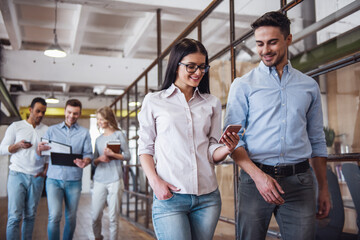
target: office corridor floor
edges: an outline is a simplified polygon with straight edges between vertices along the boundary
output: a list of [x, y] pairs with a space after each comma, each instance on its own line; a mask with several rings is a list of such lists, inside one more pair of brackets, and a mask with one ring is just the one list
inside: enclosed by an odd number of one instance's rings
[[[74, 236], [74, 240], [93, 240], [94, 238], [92, 231], [91, 220], [91, 194], [82, 194], [81, 196], [77, 214], [77, 224]], [[46, 197], [42, 197], [39, 203], [33, 236], [33, 240], [47, 240], [47, 227], [48, 211]], [[154, 238], [148, 234], [122, 218], [120, 218], [119, 239], [128, 240], [154, 240]], [[214, 240], [233, 240], [235, 239], [233, 227], [219, 221], [217, 230], [214, 237]], [[7, 197], [0, 197], [0, 239], [6, 239], [7, 208]], [[104, 240], [109, 239], [109, 233], [108, 229], [109, 223], [108, 214], [106, 208], [102, 221]], [[61, 231], [61, 240], [62, 238], [62, 233], [64, 225], [64, 212], [60, 225]], [[267, 236], [266, 240], [278, 239], [279, 238]]]
[[[74, 236], [74, 240], [82, 240], [95, 239], [92, 232], [91, 221], [91, 194], [82, 194], [81, 196], [77, 214], [77, 224]], [[48, 211], [46, 197], [42, 197], [39, 204], [37, 214], [33, 236], [33, 240], [43, 240], [47, 239], [47, 225]], [[145, 232], [139, 229], [130, 223], [120, 217], [119, 239], [134, 240], [153, 240], [154, 238]], [[7, 197], [2, 197], [0, 200], [0, 239], [6, 239], [7, 208]], [[109, 234], [108, 230], [109, 222], [107, 212], [105, 209], [102, 222], [103, 228], [103, 233], [104, 239], [109, 239]], [[61, 225], [61, 231], [63, 230], [64, 222], [64, 213], [63, 215]]]

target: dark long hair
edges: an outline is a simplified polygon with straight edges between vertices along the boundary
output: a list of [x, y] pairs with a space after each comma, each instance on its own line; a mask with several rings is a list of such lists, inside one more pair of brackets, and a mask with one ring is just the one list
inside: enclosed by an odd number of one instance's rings
[[[207, 51], [201, 42], [193, 39], [184, 38], [179, 41], [171, 50], [169, 59], [167, 67], [164, 81], [162, 85], [161, 90], [169, 88], [171, 84], [175, 82], [177, 74], [178, 64], [184, 57], [190, 54], [199, 52], [205, 56], [206, 58], [205, 64], [208, 65], [208, 55]], [[210, 93], [209, 78], [209, 72], [205, 73], [198, 87], [200, 93]]]

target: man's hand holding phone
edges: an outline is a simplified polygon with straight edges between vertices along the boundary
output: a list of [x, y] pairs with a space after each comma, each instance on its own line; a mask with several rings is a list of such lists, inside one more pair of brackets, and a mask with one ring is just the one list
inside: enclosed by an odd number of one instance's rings
[[20, 140], [20, 147], [24, 149], [26, 149], [32, 147], [32, 143], [30, 141], [26, 140], [22, 140], [21, 142]]

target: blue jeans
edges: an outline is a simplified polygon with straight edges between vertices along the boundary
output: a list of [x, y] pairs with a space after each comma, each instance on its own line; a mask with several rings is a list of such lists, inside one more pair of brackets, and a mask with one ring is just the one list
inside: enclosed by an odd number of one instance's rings
[[22, 234], [21, 239], [31, 239], [36, 215], [37, 206], [40, 199], [44, 184], [44, 178], [40, 177], [36, 178], [32, 175], [27, 174], [10, 170], [8, 178], [7, 188], [8, 194], [8, 217], [6, 233], [6, 238], [9, 240], [16, 239], [16, 240], [20, 239], [20, 231], [19, 227], [21, 220], [23, 220], [22, 227]]
[[267, 231], [273, 212], [280, 229], [282, 240], [308, 240], [315, 239], [316, 198], [315, 193], [315, 184], [313, 175], [310, 169], [303, 173], [297, 174], [289, 177], [275, 178], [285, 192], [282, 196], [286, 202], [281, 205], [268, 204], [259, 193], [254, 182], [248, 174], [242, 170], [240, 176], [241, 181], [239, 187], [239, 213], [237, 217], [238, 221], [238, 228], [241, 240], [265, 240]]
[[158, 240], [189, 240], [193, 239], [200, 240], [209, 240], [213, 238], [214, 233], [221, 211], [221, 200], [219, 191], [218, 189], [211, 193], [198, 196], [189, 194], [181, 194], [173, 193], [173, 195], [170, 199], [164, 200], [158, 200], [154, 194], [152, 214], [153, 223], [156, 235]]
[[62, 215], [62, 210], [63, 198], [65, 202], [65, 223], [63, 235], [63, 240], [71, 240], [74, 234], [76, 225], [76, 214], [80, 197], [82, 184], [81, 181], [66, 181], [47, 178], [46, 182], [46, 186], [48, 205], [49, 214], [48, 221], [48, 240], [59, 240], [60, 236], [60, 223]]

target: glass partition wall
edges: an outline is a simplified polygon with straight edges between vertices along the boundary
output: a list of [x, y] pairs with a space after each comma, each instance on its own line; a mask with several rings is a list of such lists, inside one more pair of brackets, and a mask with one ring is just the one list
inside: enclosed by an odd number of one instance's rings
[[[208, 50], [210, 62], [210, 80], [211, 92], [221, 100], [224, 112], [230, 85], [234, 78], [242, 76], [258, 65], [260, 60], [257, 54], [253, 35], [250, 24], [265, 12], [281, 10], [287, 14], [291, 21], [291, 30], [294, 42], [289, 48], [289, 56], [294, 67], [311, 76], [318, 82], [321, 90], [325, 125], [334, 130], [336, 136], [333, 144], [329, 147], [330, 159], [329, 164], [336, 174], [337, 166], [346, 161], [360, 161], [360, 112], [359, 103], [360, 81], [360, 66], [358, 62], [360, 54], [359, 11], [360, 6], [359, 1], [313, 0], [299, 1], [273, 0], [269, 1], [257, 0], [253, 1], [213, 0], [205, 10], [191, 22], [184, 22], [184, 32], [172, 34], [173, 41], [169, 41], [169, 36], [161, 39], [161, 28], [171, 28], [161, 24], [161, 16], [169, 13], [158, 12], [158, 42], [153, 46], [158, 48], [158, 57], [128, 88], [111, 106], [116, 111], [119, 123], [128, 136], [132, 160], [124, 165], [125, 177], [125, 191], [121, 213], [124, 217], [149, 233], [153, 234], [151, 218], [152, 191], [141, 168], [138, 155], [137, 134], [139, 128], [137, 117], [143, 99], [146, 94], [158, 90], [165, 72], [169, 51], [176, 41], [184, 37], [189, 37], [201, 40]], [[234, 239], [237, 234], [235, 226], [236, 202], [236, 196], [239, 170], [233, 163], [231, 159], [227, 159], [224, 163], [216, 166], [216, 172], [223, 203], [221, 218], [216, 231], [214, 239]], [[345, 221], [344, 232], [357, 233], [355, 208], [345, 204]], [[351, 199], [347, 186], [342, 180], [341, 189], [344, 199]], [[277, 225], [272, 221], [269, 233], [279, 236]]]

